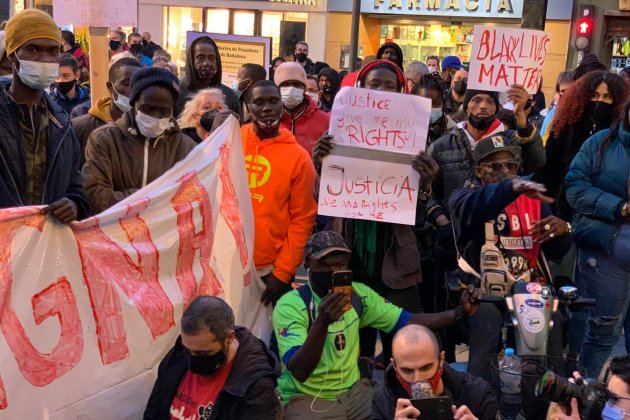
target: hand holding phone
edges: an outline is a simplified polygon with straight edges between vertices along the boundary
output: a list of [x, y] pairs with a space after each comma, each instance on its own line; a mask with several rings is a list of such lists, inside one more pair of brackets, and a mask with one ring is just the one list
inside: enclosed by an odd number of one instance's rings
[[353, 275], [352, 271], [348, 270], [344, 270], [340, 271], [336, 271], [333, 273], [332, 286], [333, 293], [338, 292], [342, 292], [348, 297], [347, 304], [343, 307], [344, 311], [350, 310], [352, 306], [351, 303], [352, 285]]

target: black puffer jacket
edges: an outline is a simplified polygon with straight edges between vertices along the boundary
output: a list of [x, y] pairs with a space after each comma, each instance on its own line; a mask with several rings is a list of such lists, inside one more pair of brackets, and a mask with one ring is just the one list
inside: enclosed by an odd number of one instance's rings
[[[468, 137], [463, 128], [457, 127], [450, 132], [430, 145], [428, 152], [438, 164], [440, 168], [433, 183], [433, 196], [427, 207], [427, 220], [434, 224], [437, 217], [441, 214], [447, 214], [446, 207], [449, 197], [455, 189], [462, 188], [466, 180], [471, 174], [474, 166], [473, 153]], [[516, 131], [502, 129], [500, 125], [492, 134], [500, 134], [507, 140], [509, 145], [517, 145], [521, 147], [521, 155], [522, 165], [519, 174], [530, 174], [545, 165], [545, 151], [540, 134], [530, 123], [525, 129]]]
[[[479, 420], [491, 420], [500, 419], [498, 400], [490, 385], [482, 379], [465, 372], [459, 372], [444, 363], [444, 369], [442, 378], [444, 387], [452, 394], [454, 406], [460, 407], [465, 404]], [[372, 406], [372, 420], [389, 420], [394, 419], [397, 399], [402, 398], [409, 398], [409, 396], [397, 379], [395, 369], [390, 365], [387, 370], [383, 383], [376, 389]]]
[[[236, 336], [239, 341], [239, 346], [229, 376], [218, 396], [210, 420], [234, 420], [275, 419], [281, 417], [282, 407], [276, 390], [276, 381], [280, 374], [280, 368], [279, 363], [275, 357], [267, 348], [263, 342], [258, 339], [247, 329], [243, 327], [236, 327]], [[188, 369], [185, 354], [185, 350], [179, 337], [175, 345], [161, 362], [158, 372], [158, 376], [143, 416], [144, 420], [170, 420], [170, 408], [180, 383]]]
[[[89, 205], [83, 189], [83, 179], [80, 172], [81, 149], [70, 123], [69, 117], [48, 94], [43, 93], [48, 108], [50, 120], [47, 133], [46, 162], [45, 176], [43, 180], [43, 202], [38, 204], [50, 204], [64, 197], [71, 199], [77, 206], [79, 220], [90, 215]], [[25, 163], [22, 148], [22, 136], [18, 117], [19, 112], [14, 102], [9, 98], [8, 93], [10, 82], [2, 81], [0, 87], [0, 208], [23, 206], [27, 204], [27, 192]]]

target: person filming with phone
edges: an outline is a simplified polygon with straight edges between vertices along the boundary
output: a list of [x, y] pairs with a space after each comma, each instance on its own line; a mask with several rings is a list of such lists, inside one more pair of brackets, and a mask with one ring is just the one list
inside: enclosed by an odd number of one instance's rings
[[491, 386], [484, 380], [465, 372], [458, 372], [445, 362], [445, 352], [441, 351], [436, 336], [428, 328], [418, 325], [408, 325], [398, 331], [393, 340], [392, 351], [393, 355], [391, 365], [387, 368], [384, 381], [376, 391], [372, 405], [372, 420], [396, 420], [421, 418], [436, 420], [444, 419], [465, 420], [493, 420], [499, 418], [499, 405], [498, 400]]
[[421, 324], [435, 331], [453, 325], [459, 320], [473, 315], [477, 310], [479, 294], [472, 286], [465, 290], [460, 299], [460, 306], [452, 310], [434, 314], [410, 313], [388, 302], [367, 286], [353, 282], [352, 271], [347, 270], [351, 254], [341, 235], [327, 230], [313, 235], [307, 243], [305, 251], [305, 266], [309, 273], [309, 283], [284, 295], [277, 303], [273, 313], [273, 323], [278, 342], [283, 370], [278, 382], [278, 390], [285, 405], [284, 419], [370, 419], [373, 390], [368, 379], [361, 379], [358, 365], [359, 351], [359, 328], [370, 326], [389, 333], [395, 333], [406, 324]]

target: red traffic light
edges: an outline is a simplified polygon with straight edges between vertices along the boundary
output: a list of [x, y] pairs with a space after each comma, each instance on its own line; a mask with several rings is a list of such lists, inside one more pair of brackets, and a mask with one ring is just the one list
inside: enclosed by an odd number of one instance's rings
[[591, 33], [592, 29], [592, 20], [587, 17], [583, 17], [577, 21], [577, 33], [581, 35], [588, 35]]

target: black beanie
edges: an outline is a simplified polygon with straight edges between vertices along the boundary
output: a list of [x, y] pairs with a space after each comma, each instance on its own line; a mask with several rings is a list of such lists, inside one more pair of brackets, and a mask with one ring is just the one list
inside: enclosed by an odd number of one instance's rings
[[468, 89], [465, 94], [463, 104], [463, 108], [464, 112], [467, 112], [467, 107], [471, 99], [475, 96], [479, 94], [485, 94], [490, 96], [494, 100], [496, 107], [495, 116], [500, 107], [499, 104], [499, 93], [497, 92], [481, 90], [474, 90]]
[[133, 106], [136, 100], [142, 91], [150, 86], [161, 85], [169, 89], [173, 93], [174, 102], [178, 102], [180, 89], [178, 78], [171, 72], [163, 68], [149, 67], [148, 68], [144, 68], [134, 73], [130, 81], [131, 88], [130, 103]]

